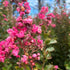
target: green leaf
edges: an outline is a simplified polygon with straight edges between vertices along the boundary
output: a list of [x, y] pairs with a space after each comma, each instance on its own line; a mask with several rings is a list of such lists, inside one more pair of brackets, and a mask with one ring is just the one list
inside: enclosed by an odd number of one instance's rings
[[28, 66], [26, 66], [26, 70], [30, 70], [30, 67]]
[[57, 41], [53, 39], [47, 44], [51, 45], [49, 44], [53, 44], [57, 43]]
[[7, 68], [5, 67], [3, 67], [2, 70], [7, 70]]
[[11, 70], [10, 69], [12, 65], [13, 64], [11, 64], [7, 66], [7, 70]]
[[46, 56], [46, 59], [51, 59], [52, 58], [50, 53], [49, 52]]
[[44, 69], [45, 70], [53, 70], [53, 65], [46, 65]]
[[46, 51], [51, 52], [53, 52], [55, 50], [54, 47], [50, 47], [46, 49]]
[[35, 64], [35, 65], [37, 69], [42, 69], [42, 65], [38, 63]]

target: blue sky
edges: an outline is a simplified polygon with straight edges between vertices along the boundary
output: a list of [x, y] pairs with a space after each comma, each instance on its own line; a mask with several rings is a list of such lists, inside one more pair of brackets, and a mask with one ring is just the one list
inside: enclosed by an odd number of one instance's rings
[[[31, 7], [31, 11], [30, 15], [34, 15], [38, 13], [38, 7], [37, 9], [38, 4], [38, 0], [28, 0], [29, 3]], [[53, 10], [52, 6], [53, 8], [54, 6], [55, 0], [43, 0], [44, 2], [44, 6], [45, 6], [47, 2], [51, 7], [50, 11], [52, 12]], [[70, 4], [69, 6], [70, 0], [66, 0], [66, 6], [69, 10], [70, 8]], [[0, 1], [1, 3], [1, 0]]]
[[[37, 9], [38, 4], [38, 0], [28, 0], [29, 3], [31, 7], [31, 11], [30, 15], [33, 15], [38, 13], [38, 7]], [[48, 2], [49, 5], [53, 5], [54, 1], [55, 0], [44, 0], [44, 7]], [[52, 10], [52, 9], [51, 8], [51, 10]]]
[[[38, 4], [38, 0], [28, 0], [29, 3], [31, 7], [31, 11], [30, 15], [33, 15], [38, 13], [38, 9], [37, 8]], [[55, 0], [44, 0], [44, 4], [45, 6], [47, 2], [51, 7], [50, 11], [52, 12], [53, 11], [53, 7], [54, 7]], [[66, 5], [67, 9], [70, 9], [70, 4], [69, 6], [70, 0], [66, 0]], [[36, 8], [33, 8], [34, 7]]]

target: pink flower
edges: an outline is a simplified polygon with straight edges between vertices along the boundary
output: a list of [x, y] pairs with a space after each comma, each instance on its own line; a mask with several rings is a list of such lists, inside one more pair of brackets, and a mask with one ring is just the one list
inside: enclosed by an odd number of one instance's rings
[[34, 23], [33, 25], [32, 32], [35, 33], [37, 33], [35, 32], [39, 29], [38, 28]]
[[8, 1], [4, 1], [3, 4], [6, 8], [7, 7], [9, 3]]
[[30, 18], [26, 18], [28, 19], [24, 19], [23, 22], [23, 23], [28, 24], [32, 24], [33, 22], [34, 21]]
[[46, 18], [46, 14], [48, 11], [48, 7], [42, 7], [40, 13], [38, 15], [40, 19], [45, 19]]
[[19, 3], [21, 2], [18, 3], [19, 6], [23, 6], [23, 2]]
[[24, 6], [26, 10], [26, 14], [29, 14], [31, 9], [28, 2], [25, 2]]
[[38, 39], [38, 41], [37, 39], [38, 44], [43, 44], [43, 40]]
[[63, 12], [63, 15], [66, 15], [66, 12]]
[[1, 24], [3, 24], [2, 22]]
[[22, 59], [21, 57], [21, 61], [24, 63], [27, 63], [28, 61], [28, 57], [26, 55], [23, 55]]
[[7, 31], [9, 34], [9, 35], [13, 37], [17, 35], [16, 34], [17, 32], [12, 29], [8, 29]]
[[45, 10], [47, 14], [48, 11], [48, 7], [47, 6]]
[[18, 56], [19, 50], [19, 48], [18, 47], [14, 47], [16, 48], [12, 50], [12, 54], [15, 56]]
[[43, 13], [45, 13], [45, 7], [42, 7], [40, 12]]
[[48, 11], [48, 7], [42, 7], [40, 12], [46, 14]]
[[20, 58], [20, 55], [15, 56], [18, 58]]
[[27, 40], [24, 44], [26, 47], [28, 44]]
[[50, 16], [54, 18], [56, 16], [52, 13], [51, 13], [46, 16]]
[[48, 20], [48, 25], [47, 23], [48, 27], [52, 22], [51, 20]]
[[30, 12], [30, 10], [28, 8], [26, 11], [26, 14], [29, 14]]
[[41, 49], [43, 46], [43, 40], [38, 39], [37, 41], [39, 49]]
[[38, 25], [42, 26], [44, 24], [42, 23]]
[[5, 57], [0, 55], [0, 62], [4, 62], [5, 61]]
[[3, 19], [6, 21], [8, 21], [8, 19], [6, 18]]
[[16, 9], [19, 13], [20, 9], [18, 6]]
[[37, 54], [33, 54], [32, 57], [35, 58], [37, 57]]
[[32, 38], [31, 43], [35, 43], [36, 41], [37, 40], [33, 39]]
[[37, 56], [40, 56], [40, 53], [37, 53]]
[[6, 18], [6, 15], [3, 14], [3, 17]]
[[0, 62], [4, 62], [5, 58], [5, 51], [1, 50], [0, 51]]
[[45, 18], [45, 14], [43, 14], [39, 13], [38, 15], [40, 19], [44, 19]]
[[5, 48], [5, 52], [8, 52], [8, 54], [10, 50], [7, 46], [7, 48]]
[[16, 20], [17, 22], [22, 21], [22, 17], [19, 16]]
[[27, 28], [25, 27], [21, 30], [24, 32], [28, 31], [27, 30]]
[[29, 9], [30, 10], [31, 9], [28, 2], [25, 2], [24, 7], [27, 9], [25, 10]]
[[40, 35], [42, 31], [40, 26], [36, 26], [38, 27], [37, 31]]
[[8, 29], [7, 32], [11, 35], [12, 35], [14, 31], [12, 30], [14, 29]]
[[21, 31], [15, 35], [17, 35], [17, 37], [22, 38], [24, 37], [24, 31]]
[[22, 16], [26, 14], [24, 12], [20, 12], [20, 16]]
[[42, 31], [40, 26], [36, 26], [34, 23], [32, 30], [33, 33], [37, 33], [36, 32], [40, 34]]
[[53, 67], [57, 70], [58, 69], [58, 65], [56, 65]]
[[23, 23], [19, 22], [15, 24], [18, 26], [21, 27], [23, 26]]
[[37, 60], [40, 60], [40, 57], [37, 57]]
[[51, 25], [54, 29], [56, 26], [55, 24], [51, 24]]

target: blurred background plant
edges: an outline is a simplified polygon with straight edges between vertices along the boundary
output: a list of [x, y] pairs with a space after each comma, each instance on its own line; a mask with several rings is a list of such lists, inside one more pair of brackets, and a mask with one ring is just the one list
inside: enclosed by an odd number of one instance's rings
[[[54, 12], [55, 16], [55, 20], [54, 18], [53, 23], [57, 24], [56, 25], [55, 29], [52, 30], [54, 30], [54, 34], [57, 39], [56, 38], [57, 42], [58, 43], [54, 44], [55, 50], [52, 54], [52, 58], [51, 61], [53, 61], [53, 64], [57, 64], [55, 65], [59, 64], [58, 65], [62, 70], [66, 70], [65, 66], [65, 62], [70, 61], [70, 35], [69, 37], [70, 29], [70, 20], [69, 16], [70, 18], [70, 13], [66, 13], [66, 9], [63, 9], [61, 6], [60, 9], [60, 13], [59, 13], [56, 11]], [[56, 61], [54, 61], [54, 60], [55, 60]]]
[[14, 3], [13, 5], [11, 0], [8, 7], [4, 7], [3, 2], [5, 1], [3, 0], [1, 1], [0, 2], [0, 41], [5, 39], [8, 35], [7, 33], [7, 29], [12, 27], [13, 25], [14, 27], [16, 20], [15, 22], [15, 17], [12, 15], [15, 15], [14, 12], [16, 9], [15, 5]]
[[[53, 52], [51, 54], [51, 59], [46, 61], [45, 60], [45, 65], [47, 63], [51, 63], [53, 65], [58, 65], [61, 70], [67, 70], [68, 69], [69, 70], [70, 68], [70, 63], [69, 65], [70, 61], [70, 15], [69, 11], [66, 7], [66, 1], [61, 2], [60, 0], [56, 2], [55, 5], [53, 13], [54, 13], [55, 17], [56, 18], [52, 19], [52, 23], [56, 25], [55, 28], [48, 27], [47, 32], [43, 25], [42, 29], [43, 31], [43, 32], [41, 36], [42, 36], [43, 40], [45, 39], [44, 43], [45, 41], [46, 43], [46, 47], [44, 51], [43, 49], [44, 53], [46, 53], [45, 50], [47, 50], [49, 47], [50, 51], [53, 50]], [[41, 20], [37, 18], [34, 20], [39, 22], [36, 23], [39, 23], [40, 21], [40, 24], [42, 20]], [[52, 43], [48, 45], [49, 42], [50, 42]], [[52, 46], [52, 50], [51, 47], [50, 46]]]

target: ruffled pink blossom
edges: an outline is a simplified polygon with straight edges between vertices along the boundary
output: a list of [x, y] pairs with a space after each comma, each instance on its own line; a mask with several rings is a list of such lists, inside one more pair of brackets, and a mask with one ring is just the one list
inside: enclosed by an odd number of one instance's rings
[[38, 28], [34, 23], [33, 25], [32, 32], [35, 33], [37, 32]]
[[32, 24], [33, 23], [33, 19], [29, 18], [27, 18], [23, 20], [23, 23], [28, 24]]
[[37, 54], [33, 54], [32, 57], [35, 58], [37, 57]]
[[19, 47], [18, 49], [16, 46], [14, 50], [12, 50], [12, 54], [15, 56], [18, 56], [19, 51]]
[[21, 31], [15, 35], [17, 35], [17, 37], [22, 38], [24, 37], [24, 31]]
[[24, 63], [27, 63], [28, 61], [28, 57], [26, 55], [23, 55], [22, 59], [21, 57], [21, 61]]
[[36, 26], [38, 27], [37, 31], [40, 35], [42, 31], [40, 26]]
[[57, 70], [58, 69], [58, 65], [56, 65], [53, 67]]
[[18, 6], [16, 9], [19, 13], [20, 9]]
[[18, 3], [19, 6], [23, 6], [23, 2], [19, 3], [21, 2]]
[[3, 4], [6, 8], [8, 6], [9, 2], [7, 0], [3, 2]]
[[54, 29], [56, 26], [56, 24], [51, 24], [51, 25]]
[[40, 19], [44, 19], [45, 18], [45, 14], [43, 14], [39, 13], [38, 15]]

